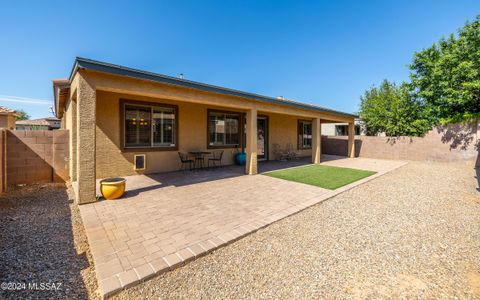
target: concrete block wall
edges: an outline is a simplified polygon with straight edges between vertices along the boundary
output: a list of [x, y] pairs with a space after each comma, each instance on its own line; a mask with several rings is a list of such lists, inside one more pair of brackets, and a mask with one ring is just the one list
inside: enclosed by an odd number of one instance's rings
[[6, 153], [5, 157], [6, 173], [6, 186], [18, 184], [26, 184], [48, 182], [64, 182], [69, 179], [68, 164], [68, 131], [64, 130], [46, 131], [48, 130], [30, 131], [18, 131], [6, 130], [5, 133], [6, 138], [5, 143]]
[[0, 193], [4, 192], [6, 189], [6, 137], [6, 130], [4, 129], [0, 129]]
[[[478, 122], [466, 124], [456, 124], [434, 128], [423, 137], [391, 137], [369, 136], [355, 136], [355, 156], [360, 157], [399, 160], [434, 161], [441, 161], [445, 162], [460, 161], [473, 162], [476, 166], [480, 166], [480, 156], [479, 152], [480, 142], [480, 127]], [[347, 156], [347, 136], [322, 136], [322, 153], [329, 154]]]

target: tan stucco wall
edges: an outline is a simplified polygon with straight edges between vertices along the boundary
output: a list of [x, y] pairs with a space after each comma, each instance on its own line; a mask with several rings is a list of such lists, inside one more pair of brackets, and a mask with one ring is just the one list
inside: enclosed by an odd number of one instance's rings
[[0, 116], [0, 128], [4, 128], [13, 130], [15, 127], [16, 118], [14, 115], [10, 114], [3, 114], [1, 115]]
[[[276, 143], [280, 145], [284, 150], [289, 142], [294, 146], [295, 150], [297, 147], [298, 119], [304, 119], [293, 116], [277, 114], [263, 113], [259, 112], [260, 115], [267, 115], [269, 119], [269, 159], [273, 160], [275, 157], [273, 151], [273, 144]], [[308, 150], [296, 150], [297, 154], [300, 156], [311, 156], [311, 149]]]
[[[207, 109], [216, 109], [225, 110], [224, 107], [197, 104], [168, 100], [127, 95], [102, 91], [97, 91], [96, 112], [97, 116], [96, 139], [96, 174], [97, 178], [132, 175], [137, 173], [133, 169], [133, 154], [146, 154], [146, 170], [141, 172], [147, 173], [164, 172], [178, 170], [180, 166], [177, 151], [154, 151], [122, 152], [120, 142], [120, 99], [126, 99], [178, 105], [179, 143], [179, 151], [184, 152], [196, 150], [207, 150]], [[284, 147], [288, 143], [292, 143], [295, 147], [297, 143], [297, 117], [279, 114], [263, 113], [260, 110], [259, 115], [266, 115], [269, 119], [269, 158], [274, 159], [272, 143], [277, 143]], [[233, 155], [236, 149], [226, 148], [222, 162], [224, 165], [233, 164]], [[299, 150], [298, 153], [302, 156], [311, 156], [311, 150]], [[238, 111], [240, 110], [227, 109], [231, 111]]]
[[8, 115], [4, 114], [5, 115], [0, 115], [0, 128], [8, 128]]
[[[72, 181], [89, 181], [89, 190], [93, 185], [90, 177], [97, 178], [132, 175], [137, 173], [133, 168], [133, 154], [146, 154], [146, 170], [140, 172], [147, 173], [164, 172], [178, 170], [180, 165], [177, 151], [149, 151], [127, 152], [122, 151], [120, 143], [120, 98], [178, 105], [179, 135], [179, 151], [207, 150], [207, 109], [215, 109], [244, 112], [255, 110], [260, 115], [267, 115], [269, 119], [269, 159], [274, 159], [272, 144], [277, 143], [284, 149], [288, 142], [296, 147], [298, 119], [319, 119], [339, 122], [354, 121], [350, 117], [327, 112], [321, 112], [230, 96], [206, 92], [148, 81], [84, 70], [80, 70], [75, 75], [71, 83], [69, 100], [65, 106], [64, 123], [70, 134], [70, 173]], [[77, 168], [79, 164], [80, 153], [87, 155], [95, 150], [95, 155], [85, 161], [89, 166], [83, 168], [85, 175], [78, 177], [81, 170]], [[223, 164], [232, 164], [235, 149], [227, 148], [224, 153]], [[79, 138], [83, 136], [87, 142], [91, 136], [94, 142], [82, 148]], [[311, 156], [311, 150], [297, 150], [298, 156]], [[82, 102], [80, 90], [82, 86], [79, 82], [84, 82], [86, 100]], [[89, 192], [84, 198], [89, 201], [94, 201]], [[85, 117], [82, 121], [76, 116], [83, 112]], [[90, 131], [90, 124], [94, 124], [94, 131]], [[84, 108], [80, 102], [89, 106]], [[92, 115], [95, 118], [90, 121]], [[86, 123], [85, 118], [90, 119]]]
[[13, 130], [15, 129], [16, 117], [13, 115], [9, 115], [8, 118], [8, 128]]
[[76, 145], [77, 147], [76, 140], [76, 133], [77, 135], [76, 128], [76, 102], [71, 98], [67, 103], [65, 113], [63, 116], [62, 121], [66, 130], [68, 130], [69, 136], [68, 135], [69, 141], [69, 172], [70, 178], [74, 181], [76, 181]]

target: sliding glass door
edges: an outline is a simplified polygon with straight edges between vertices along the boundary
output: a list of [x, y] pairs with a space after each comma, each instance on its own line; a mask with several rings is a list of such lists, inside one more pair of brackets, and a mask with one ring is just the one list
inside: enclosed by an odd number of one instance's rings
[[258, 117], [257, 120], [257, 156], [258, 160], [267, 160], [268, 158], [268, 118], [266, 117]]

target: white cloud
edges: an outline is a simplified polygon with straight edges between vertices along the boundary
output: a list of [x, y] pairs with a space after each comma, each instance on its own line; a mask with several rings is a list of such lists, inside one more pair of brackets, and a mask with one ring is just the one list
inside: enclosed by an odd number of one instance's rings
[[24, 97], [10, 96], [4, 95], [0, 95], [0, 101], [10, 102], [15, 103], [26, 103], [30, 104], [47, 105], [53, 105], [53, 101], [46, 100], [40, 99], [28, 98]]

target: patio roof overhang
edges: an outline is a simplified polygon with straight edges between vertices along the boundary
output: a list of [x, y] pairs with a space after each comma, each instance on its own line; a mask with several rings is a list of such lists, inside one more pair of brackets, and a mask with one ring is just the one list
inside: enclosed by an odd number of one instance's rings
[[[79, 57], [77, 57], [71, 71], [68, 81], [70, 84], [79, 70], [87, 70], [114, 75], [155, 82], [168, 85], [198, 90], [203, 92], [207, 92], [230, 96], [239, 97], [244, 99], [251, 100], [293, 108], [330, 114], [345, 118], [356, 118], [356, 115], [335, 110], [323, 107], [295, 101], [266, 96], [207, 84], [173, 77], [161, 74], [145, 71], [108, 63]], [[55, 106], [55, 110], [57, 117], [61, 117], [65, 103], [61, 103], [62, 100], [59, 93], [63, 90], [59, 87], [56, 91], [54, 83]]]
[[54, 104], [54, 112], [57, 118], [61, 118], [63, 117], [64, 107], [68, 99], [68, 98], [70, 91], [70, 83], [69, 79], [56, 79], [51, 82], [53, 82]]

